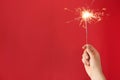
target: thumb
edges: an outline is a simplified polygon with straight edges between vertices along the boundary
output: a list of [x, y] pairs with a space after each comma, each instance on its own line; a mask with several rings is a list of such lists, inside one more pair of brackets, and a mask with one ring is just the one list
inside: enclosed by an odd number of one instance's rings
[[94, 48], [91, 46], [93, 45], [87, 44], [83, 46], [84, 50], [85, 48], [87, 52], [91, 59], [94, 55]]

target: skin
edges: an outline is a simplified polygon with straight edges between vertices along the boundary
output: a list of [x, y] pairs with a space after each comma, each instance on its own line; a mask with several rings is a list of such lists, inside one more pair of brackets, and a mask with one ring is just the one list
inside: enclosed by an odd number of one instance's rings
[[92, 45], [88, 44], [84, 45], [82, 48], [84, 49], [82, 57], [82, 61], [84, 65], [86, 71], [91, 80], [106, 80], [104, 75], [102, 71], [101, 62], [99, 53]]

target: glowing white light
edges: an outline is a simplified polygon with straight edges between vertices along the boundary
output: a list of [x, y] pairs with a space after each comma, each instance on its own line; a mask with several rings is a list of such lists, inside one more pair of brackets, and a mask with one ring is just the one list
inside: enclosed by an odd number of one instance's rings
[[93, 13], [88, 11], [82, 11], [82, 19], [86, 21], [87, 20], [89, 20], [94, 17]]

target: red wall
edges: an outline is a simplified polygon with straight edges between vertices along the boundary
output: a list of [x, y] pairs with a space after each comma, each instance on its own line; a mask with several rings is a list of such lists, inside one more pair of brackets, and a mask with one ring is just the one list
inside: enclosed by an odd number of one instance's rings
[[[0, 80], [89, 80], [88, 76], [87, 76], [82, 63], [81, 60], [82, 51], [81, 47], [85, 44], [85, 30], [77, 25], [80, 24], [76, 21], [74, 21], [68, 24], [64, 22], [68, 21], [66, 20], [70, 20], [74, 17], [73, 14], [65, 11], [64, 10], [65, 7], [72, 9], [83, 6], [85, 3], [89, 4], [90, 0], [87, 3], [87, 0], [1, 0], [0, 3]], [[103, 0], [96, 0], [93, 6], [92, 7], [97, 9], [98, 8], [106, 7], [107, 9], [107, 13], [109, 13], [109, 16], [105, 16], [103, 20], [97, 24], [93, 24], [89, 25], [89, 43], [93, 44], [99, 51], [101, 56], [103, 68], [103, 70], [108, 80], [119, 80], [120, 74], [119, 76], [120, 66], [119, 60], [120, 55], [119, 51], [120, 45], [119, 37], [120, 33], [119, 28], [120, 30], [120, 25], [119, 21], [120, 17], [119, 6], [119, 0], [111, 0], [107, 1]]]

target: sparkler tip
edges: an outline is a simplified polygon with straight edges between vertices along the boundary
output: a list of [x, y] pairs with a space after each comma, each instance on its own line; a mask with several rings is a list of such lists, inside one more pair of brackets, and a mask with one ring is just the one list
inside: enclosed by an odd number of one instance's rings
[[[101, 21], [104, 15], [107, 15], [105, 14], [106, 8], [102, 8], [101, 10], [96, 9], [98, 10], [89, 9], [91, 8], [87, 8], [81, 7], [83, 8], [76, 8], [75, 11], [76, 15], [78, 15], [78, 17], [74, 18], [75, 19], [67, 22], [67, 23], [71, 22], [75, 20], [76, 20], [80, 22], [79, 26], [80, 26], [84, 27], [86, 22], [89, 24], [94, 23]], [[71, 12], [75, 12], [67, 8], [65, 8], [63, 9]]]
[[87, 20], [92, 18], [94, 16], [92, 12], [85, 10], [86, 11], [82, 11], [82, 15], [81, 15], [83, 20], [87, 21]]

